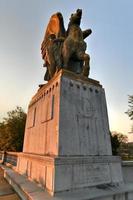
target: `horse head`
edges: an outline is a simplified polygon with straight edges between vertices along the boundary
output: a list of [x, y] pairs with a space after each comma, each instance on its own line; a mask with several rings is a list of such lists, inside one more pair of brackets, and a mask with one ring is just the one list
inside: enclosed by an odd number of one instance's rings
[[73, 24], [80, 25], [82, 14], [82, 9], [77, 9], [76, 13], [71, 14], [70, 21], [71, 26]]

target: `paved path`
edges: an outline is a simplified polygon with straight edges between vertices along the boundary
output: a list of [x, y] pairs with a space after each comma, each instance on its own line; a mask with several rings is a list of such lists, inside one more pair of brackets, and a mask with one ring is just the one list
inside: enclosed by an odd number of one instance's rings
[[4, 173], [2, 169], [0, 167], [0, 200], [20, 200], [20, 199], [13, 189], [12, 188], [4, 178]]

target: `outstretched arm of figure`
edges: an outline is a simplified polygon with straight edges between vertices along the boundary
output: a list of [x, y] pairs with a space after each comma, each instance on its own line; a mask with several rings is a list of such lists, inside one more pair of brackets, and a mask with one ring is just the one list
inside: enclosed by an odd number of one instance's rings
[[90, 29], [86, 29], [88, 30], [82, 31], [83, 35], [83, 39], [84, 39], [89, 36], [92, 32], [92, 30]]

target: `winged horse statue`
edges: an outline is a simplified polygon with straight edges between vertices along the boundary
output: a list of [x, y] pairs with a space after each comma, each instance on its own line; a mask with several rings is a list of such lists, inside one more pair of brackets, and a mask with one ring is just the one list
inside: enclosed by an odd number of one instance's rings
[[91, 29], [88, 29], [84, 31], [81, 30], [80, 26], [82, 15], [82, 11], [81, 9], [77, 9], [77, 11], [71, 15], [67, 30], [65, 30], [63, 17], [61, 13], [57, 11], [57, 13], [52, 15], [48, 24], [45, 34], [44, 39], [41, 46], [41, 51], [43, 60], [45, 61], [44, 66], [47, 67], [46, 73], [43, 79], [49, 81], [54, 75], [57, 72], [62, 68], [69, 70], [87, 77], [89, 76], [90, 66], [90, 56], [86, 53], [85, 53], [87, 45], [84, 39], [92, 33]]

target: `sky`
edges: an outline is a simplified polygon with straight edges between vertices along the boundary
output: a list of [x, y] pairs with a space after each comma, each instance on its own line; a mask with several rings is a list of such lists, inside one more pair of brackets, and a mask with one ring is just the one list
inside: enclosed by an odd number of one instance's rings
[[0, 0], [0, 121], [5, 117], [7, 112], [13, 109], [17, 106], [20, 106], [27, 112], [28, 103], [37, 90], [39, 85], [44, 83], [43, 77], [46, 70], [42, 67], [43, 61], [41, 57], [40, 48], [49, 19], [51, 15], [59, 11], [63, 14], [66, 29], [67, 27], [71, 13], [75, 12], [77, 8], [81, 8], [83, 12], [81, 27], [83, 29], [92, 28], [92, 34], [86, 39], [87, 45], [87, 51], [91, 58], [91, 64], [90, 78], [98, 80], [103, 86], [105, 88], [108, 110], [110, 130], [120, 132], [129, 136], [130, 141], [133, 141], [133, 135], [129, 134], [132, 124], [125, 112], [128, 108], [128, 95], [133, 95], [133, 22], [132, 24], [133, 14], [132, 10], [133, 6], [133, 0], [72, 0], [74, 1], [66, 0]]

